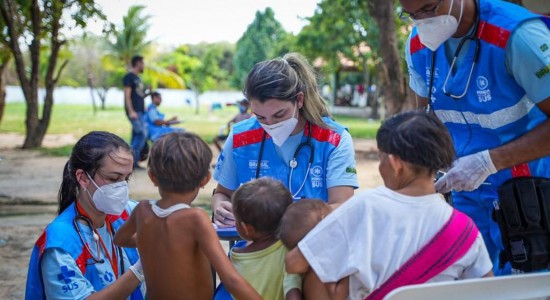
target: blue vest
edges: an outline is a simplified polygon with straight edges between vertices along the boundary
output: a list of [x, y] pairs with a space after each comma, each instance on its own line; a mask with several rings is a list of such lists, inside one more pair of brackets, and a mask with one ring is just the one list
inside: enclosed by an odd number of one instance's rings
[[[479, 0], [480, 19], [476, 35], [480, 41], [479, 58], [472, 75], [466, 95], [459, 99], [454, 99], [443, 92], [443, 86], [450, 69], [450, 64], [445, 53], [445, 47], [439, 47], [435, 53], [435, 58], [431, 105], [438, 118], [446, 125], [450, 131], [458, 157], [501, 146], [520, 137], [547, 119], [546, 115], [538, 109], [536, 105], [526, 97], [526, 93], [507, 72], [505, 64], [505, 49], [511, 33], [523, 22], [530, 19], [540, 18], [549, 25], [548, 19], [532, 13], [525, 9], [503, 1]], [[456, 95], [462, 94], [465, 90], [474, 57], [475, 43], [471, 42], [463, 47], [462, 51], [467, 51], [462, 65], [455, 69], [455, 74], [451, 74], [445, 87], [447, 92]], [[426, 86], [429, 86], [431, 70], [432, 52], [421, 44], [415, 28], [411, 34], [410, 51], [415, 71], [425, 76]], [[529, 162], [530, 175], [537, 176], [550, 177], [550, 159], [546, 157]], [[511, 169], [504, 169], [488, 178], [488, 182], [495, 188], [512, 176]]]
[[[256, 172], [262, 144], [264, 144], [260, 168], [259, 177], [272, 177], [282, 182], [294, 195], [304, 183], [303, 187], [296, 196], [300, 198], [317, 198], [328, 202], [328, 194], [326, 178], [327, 166], [331, 153], [339, 144], [342, 132], [347, 129], [327, 117], [322, 118], [330, 129], [323, 128], [310, 123], [305, 128], [301, 143], [306, 143], [309, 138], [314, 150], [314, 154], [309, 147], [303, 147], [296, 155], [297, 166], [292, 172], [291, 188], [288, 186], [291, 169], [288, 162], [284, 161], [278, 156], [272, 139], [264, 130], [255, 117], [235, 124], [233, 128], [233, 154], [238, 172], [238, 182], [244, 183], [256, 178]], [[313, 155], [313, 161], [308, 174], [307, 169], [311, 155]]]
[[[68, 207], [47, 226], [45, 230], [36, 242], [31, 255], [26, 287], [25, 299], [46, 299], [44, 292], [44, 287], [40, 267], [40, 262], [42, 255], [47, 249], [54, 248], [60, 249], [68, 253], [75, 261], [78, 267], [84, 275], [90, 282], [96, 291], [102, 290], [106, 287], [98, 277], [98, 273], [94, 264], [86, 266], [86, 262], [88, 258], [85, 248], [74, 226], [73, 222], [76, 215], [76, 207], [74, 202]], [[106, 221], [111, 222], [112, 227], [116, 232], [128, 217], [131, 211], [128, 209], [119, 216], [108, 215]], [[136, 248], [123, 248], [126, 255], [132, 265], [140, 258]], [[139, 286], [129, 298], [133, 300], [144, 299]], [[121, 256], [118, 261], [122, 260]], [[127, 272], [130, 270], [123, 270]]]

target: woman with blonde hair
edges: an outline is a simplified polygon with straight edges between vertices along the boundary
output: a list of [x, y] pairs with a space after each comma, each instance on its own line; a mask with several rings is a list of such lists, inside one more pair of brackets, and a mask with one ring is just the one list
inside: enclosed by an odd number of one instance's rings
[[250, 103], [252, 111], [255, 116], [234, 126], [219, 157], [214, 176], [219, 183], [212, 198], [212, 207], [215, 223], [221, 227], [234, 226], [234, 217], [230, 200], [231, 195], [240, 185], [253, 179], [266, 176], [275, 178], [285, 184], [296, 201], [303, 198], [318, 198], [334, 205], [340, 204], [353, 195], [354, 189], [358, 187], [352, 139], [347, 129], [331, 118], [324, 100], [319, 93], [315, 73], [305, 58], [296, 53], [289, 53], [283, 57], [257, 63], [248, 74], [243, 93]]

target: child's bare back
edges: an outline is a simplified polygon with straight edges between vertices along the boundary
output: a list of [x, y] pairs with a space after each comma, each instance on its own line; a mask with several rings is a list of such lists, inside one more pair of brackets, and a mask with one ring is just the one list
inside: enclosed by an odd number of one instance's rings
[[196, 197], [200, 188], [207, 184], [211, 177], [210, 168], [212, 153], [208, 145], [196, 135], [188, 132], [175, 132], [162, 137], [153, 144], [149, 159], [149, 175], [152, 181], [156, 185], [162, 198], [157, 201], [143, 201], [135, 208], [130, 217], [120, 228], [114, 238], [116, 244], [125, 247], [137, 247], [139, 251], [144, 273], [148, 299], [212, 299], [213, 291], [212, 266], [216, 271], [220, 278], [232, 295], [239, 299], [262, 299], [259, 295], [236, 271], [222, 248], [212, 223], [205, 212], [199, 208], [191, 208], [190, 204]]
[[143, 202], [138, 206], [137, 219], [137, 245], [140, 252], [143, 267], [146, 278], [147, 292], [147, 299], [211, 299], [213, 295], [213, 285], [211, 264], [202, 249], [205, 244], [212, 244], [208, 247], [218, 247], [220, 251], [223, 251], [210, 221], [202, 210], [195, 208], [188, 208], [177, 211], [165, 218], [160, 218], [155, 215], [148, 202]]

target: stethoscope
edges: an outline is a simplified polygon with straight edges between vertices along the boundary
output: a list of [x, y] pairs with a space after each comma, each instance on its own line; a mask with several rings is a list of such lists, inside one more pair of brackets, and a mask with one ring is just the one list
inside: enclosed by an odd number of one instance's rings
[[[301, 192], [307, 180], [314, 158], [314, 146], [311, 141], [311, 127], [308, 121], [305, 128], [306, 137], [306, 141], [299, 144], [294, 153], [293, 158], [289, 161], [290, 171], [288, 182], [288, 188], [294, 199], [296, 199], [297, 195]], [[292, 187], [292, 179], [293, 171], [298, 165], [297, 158], [299, 154], [303, 149], [309, 149], [310, 153], [307, 170], [303, 180], [298, 190], [293, 194]], [[262, 137], [258, 160], [256, 169], [256, 173], [255, 178], [259, 178], [260, 168], [263, 155], [263, 151], [267, 132], [266, 134], [265, 130]]]
[[[113, 258], [112, 260], [102, 240], [97, 231], [93, 225], [92, 221], [86, 216], [80, 213], [76, 203], [75, 208], [76, 214], [73, 220], [73, 224], [78, 235], [93, 262], [86, 261], [86, 265], [92, 265], [97, 263], [101, 264], [106, 263], [104, 259], [100, 258], [100, 242], [101, 242], [103, 250], [108, 259], [112, 266], [115, 273], [115, 277], [118, 278], [118, 273], [116, 269], [116, 262], [114, 266], [112, 261], [118, 257], [119, 267], [123, 274], [124, 272], [124, 266], [122, 257], [121, 252], [121, 248], [117, 246], [112, 248], [112, 252]], [[96, 256], [91, 250], [90, 246], [86, 240], [83, 235], [79, 224], [81, 221], [87, 226], [89, 227], [92, 233], [92, 236], [96, 244]], [[107, 226], [111, 236], [115, 236], [111, 225]]]
[[[480, 19], [479, 11], [478, 7], [479, 7], [478, 1], [474, 1], [475, 5], [476, 19], [474, 23], [474, 27], [471, 33], [461, 39], [454, 53], [452, 61], [449, 69], [446, 76], [442, 89], [445, 95], [454, 99], [460, 99], [466, 95], [470, 84], [472, 75], [479, 58], [479, 51], [481, 46], [479, 37], [478, 36], [478, 30]], [[468, 40], [469, 40], [475, 43], [475, 47], [474, 58], [469, 73], [465, 88], [463, 92], [459, 95], [455, 95], [447, 91], [447, 87], [448, 81], [455, 65], [463, 46]], [[434, 50], [432, 57], [430, 77], [428, 95], [428, 100], [431, 101], [434, 73], [436, 53]]]

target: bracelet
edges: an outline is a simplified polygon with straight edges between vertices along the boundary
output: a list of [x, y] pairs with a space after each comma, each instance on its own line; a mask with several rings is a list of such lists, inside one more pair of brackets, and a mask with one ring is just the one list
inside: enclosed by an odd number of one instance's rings
[[133, 265], [129, 268], [136, 277], [140, 282], [140, 283], [144, 281], [145, 279], [143, 274], [137, 270], [137, 268]]

